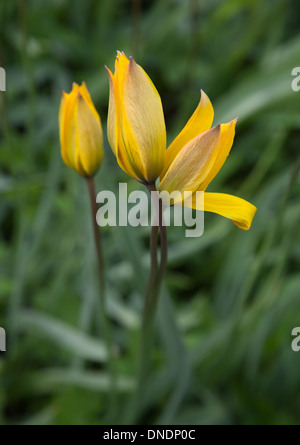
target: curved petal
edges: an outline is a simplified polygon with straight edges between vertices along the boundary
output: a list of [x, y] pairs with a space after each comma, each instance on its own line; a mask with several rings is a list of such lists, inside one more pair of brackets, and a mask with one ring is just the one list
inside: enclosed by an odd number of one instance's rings
[[77, 84], [73, 83], [73, 87], [71, 93], [69, 94], [64, 93], [61, 105], [59, 116], [60, 127], [61, 149], [61, 154], [64, 161], [69, 168], [74, 168], [75, 162], [75, 122], [76, 102], [77, 94], [79, 87]]
[[75, 166], [77, 171], [81, 174], [89, 177], [94, 175], [98, 169], [102, 161], [104, 155], [103, 146], [103, 139], [102, 130], [99, 117], [95, 115], [90, 106], [80, 92], [78, 92], [77, 97], [76, 118], [75, 122], [76, 128], [76, 145]]
[[122, 157], [122, 153], [118, 154], [118, 150], [120, 143], [120, 137], [118, 137], [120, 130], [120, 105], [122, 87], [124, 82], [125, 74], [129, 61], [124, 53], [124, 52], [117, 51], [117, 54], [115, 62], [115, 74], [113, 75], [111, 71], [105, 66], [109, 76], [110, 90], [109, 106], [108, 117], [108, 136], [111, 147], [115, 155], [118, 157], [118, 155]]
[[[129, 62], [129, 61], [124, 52], [117, 51], [117, 56], [115, 62], [115, 76], [114, 76], [116, 80], [118, 90], [121, 90], [122, 86], [124, 82], [125, 75]], [[119, 95], [120, 91], [118, 91]]]
[[215, 148], [216, 152], [216, 156], [215, 161], [208, 175], [203, 182], [199, 187], [199, 190], [205, 190], [209, 184], [214, 178], [221, 168], [226, 160], [228, 156], [233, 143], [235, 133], [235, 129], [237, 118], [226, 124], [221, 124], [219, 140]]
[[215, 161], [215, 147], [218, 141], [220, 130], [220, 126], [217, 126], [201, 134], [190, 141], [183, 147], [174, 159], [158, 187], [160, 191], [164, 190], [170, 193], [174, 191], [187, 192], [192, 192], [196, 190], [201, 182], [205, 179], [211, 168], [211, 166]]
[[114, 77], [110, 69], [105, 66], [106, 71], [107, 70], [109, 78], [109, 84], [110, 88], [109, 93], [109, 103], [108, 107], [107, 128], [107, 135], [109, 143], [114, 154], [117, 156], [118, 138], [118, 114], [117, 109], [118, 105], [117, 100], [117, 94]]
[[101, 120], [99, 115], [94, 105], [90, 95], [87, 89], [86, 84], [85, 82], [82, 82], [82, 84], [79, 88], [79, 90], [82, 96], [87, 104], [90, 108], [92, 112], [96, 119], [100, 121], [101, 124]]
[[191, 140], [202, 133], [210, 129], [213, 121], [214, 113], [213, 107], [207, 95], [201, 89], [201, 96], [200, 101], [196, 109], [191, 117], [183, 129], [167, 149], [165, 162], [163, 170], [161, 174], [161, 178], [163, 178], [167, 170], [174, 159], [182, 148]]
[[133, 168], [139, 174], [140, 179], [148, 181], [150, 183], [156, 180], [160, 174], [164, 164], [166, 148], [166, 132], [162, 105], [160, 97], [154, 85], [143, 69], [131, 58], [126, 70], [123, 84], [120, 85], [121, 131], [124, 148]]
[[249, 230], [254, 216], [257, 210], [255, 206], [243, 199], [231, 195], [219, 193], [212, 193], [204, 192], [204, 210], [210, 212], [216, 213], [221, 215], [232, 220], [238, 227], [244, 230]]
[[125, 153], [124, 154], [124, 149], [120, 135], [120, 109], [119, 98], [118, 93], [119, 89], [116, 78], [109, 69], [105, 67], [108, 73], [109, 77], [110, 92], [109, 97], [109, 102], [107, 124], [107, 134], [109, 143], [115, 155], [120, 166], [127, 174], [135, 179], [139, 179], [132, 167]]

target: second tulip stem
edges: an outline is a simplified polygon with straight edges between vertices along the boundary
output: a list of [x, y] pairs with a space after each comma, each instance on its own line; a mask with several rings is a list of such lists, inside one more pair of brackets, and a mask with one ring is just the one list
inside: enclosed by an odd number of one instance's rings
[[96, 217], [98, 209], [96, 202], [96, 195], [94, 181], [92, 177], [86, 179], [89, 192], [91, 206], [94, 237], [98, 264], [99, 289], [100, 291], [100, 302], [101, 322], [106, 345], [110, 377], [110, 422], [113, 419], [116, 407], [116, 377], [112, 346], [112, 342], [109, 319], [108, 319], [106, 311], [105, 286], [104, 266], [102, 242], [100, 229], [97, 224]]

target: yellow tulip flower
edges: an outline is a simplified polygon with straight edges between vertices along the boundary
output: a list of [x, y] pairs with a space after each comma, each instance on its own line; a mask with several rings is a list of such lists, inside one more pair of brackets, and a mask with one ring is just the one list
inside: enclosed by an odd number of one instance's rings
[[[170, 193], [175, 191], [191, 193], [190, 198], [183, 201], [184, 205], [201, 210], [196, 199], [196, 191], [204, 191], [223, 165], [232, 146], [235, 132], [236, 118], [228, 123], [211, 128], [214, 112], [211, 102], [205, 93], [201, 90], [201, 98], [197, 108], [181, 132], [166, 150], [166, 132], [163, 111], [160, 97], [151, 80], [140, 66], [136, 64], [132, 57], [128, 60], [124, 53], [118, 51], [114, 74], [108, 69], [110, 85], [110, 93], [108, 117], [108, 140], [120, 166], [128, 175], [147, 185], [152, 185], [160, 176], [159, 192], [166, 191]], [[220, 193], [210, 193], [204, 192], [204, 210], [216, 213], [231, 219], [239, 227], [245, 230], [250, 228], [256, 209], [252, 204], [238, 197]]]
[[102, 127], [100, 117], [95, 108], [84, 81], [81, 86], [74, 83], [70, 94], [63, 92], [61, 102], [59, 113], [59, 123], [60, 135], [61, 153], [63, 160], [67, 166], [75, 170], [81, 175], [85, 177], [91, 177], [98, 171], [104, 155]]
[[[199, 104], [194, 113], [184, 128], [167, 149], [164, 167], [160, 177], [159, 191], [166, 191], [170, 193], [178, 190], [183, 197], [183, 192], [191, 192], [191, 196], [183, 201], [183, 205], [197, 209], [219, 214], [230, 219], [240, 228], [245, 230], [249, 229], [256, 211], [256, 207], [244, 200], [235, 196], [219, 193], [209, 193], [205, 191], [207, 187], [222, 167], [232, 146], [235, 132], [236, 120], [210, 128], [213, 121], [214, 111], [211, 102], [205, 93], [201, 90], [201, 98]], [[195, 191], [204, 191], [204, 210], [202, 202], [198, 204]]]
[[109, 75], [110, 93], [107, 128], [109, 142], [120, 166], [128, 175], [145, 184], [153, 184], [159, 176], [164, 165], [166, 150], [166, 132], [161, 99], [154, 85], [143, 69], [134, 61], [132, 57], [128, 60], [124, 53], [119, 51], [116, 59], [114, 75], [106, 66]]

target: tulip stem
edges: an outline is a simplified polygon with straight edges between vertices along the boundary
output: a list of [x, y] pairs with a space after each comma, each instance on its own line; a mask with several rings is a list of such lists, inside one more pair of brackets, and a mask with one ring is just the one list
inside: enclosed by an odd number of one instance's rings
[[[163, 212], [163, 204], [154, 193], [152, 196], [151, 192], [156, 192], [155, 184], [147, 186], [151, 195], [158, 217], [158, 225], [154, 224], [151, 230], [150, 244], [151, 264], [150, 274], [145, 299], [144, 314], [144, 324], [153, 323], [161, 287], [167, 263], [167, 234], [166, 227], [164, 223]], [[159, 268], [157, 262], [157, 242], [158, 226], [160, 231], [160, 263]]]
[[[150, 244], [151, 265], [149, 279], [145, 297], [142, 325], [140, 360], [140, 370], [137, 393], [137, 401], [142, 408], [145, 398], [145, 392], [147, 389], [149, 372], [151, 364], [151, 356], [152, 330], [161, 287], [163, 278], [167, 263], [167, 233], [163, 218], [163, 209], [162, 202], [157, 200], [157, 195], [151, 193], [156, 191], [155, 184], [147, 186], [156, 210], [158, 214], [158, 224], [153, 224], [151, 229]], [[160, 229], [160, 264], [158, 268], [157, 253], [157, 247], [158, 229]]]
[[105, 285], [104, 266], [101, 232], [96, 220], [97, 209], [96, 199], [96, 195], [93, 177], [86, 178], [89, 193], [91, 206], [94, 237], [98, 264], [98, 273], [100, 297], [100, 303], [101, 321], [107, 352], [110, 375], [110, 410], [109, 415], [111, 416], [110, 420], [113, 418], [116, 407], [116, 377], [112, 347], [112, 342], [109, 319], [106, 313]]
[[[158, 271], [157, 252], [157, 246], [158, 226], [153, 224], [151, 228], [150, 243], [150, 259], [151, 263], [150, 268], [150, 273], [147, 287], [145, 297], [143, 316], [143, 325], [146, 325], [149, 317], [152, 310], [152, 294], [155, 287], [156, 280]], [[150, 196], [152, 191], [156, 191], [155, 184], [147, 186], [150, 194]], [[159, 208], [157, 204], [157, 200], [151, 196], [152, 200], [153, 199], [156, 211], [159, 211]]]
[[101, 233], [97, 224], [96, 219], [97, 209], [95, 188], [93, 178], [89, 177], [87, 180], [87, 184], [89, 192], [91, 206], [94, 237], [97, 257], [98, 263], [99, 284], [100, 288], [101, 302], [102, 309], [105, 308], [105, 291], [104, 268], [104, 262], [102, 250], [102, 244]]
[[[168, 255], [167, 232], [166, 226], [164, 225], [163, 214], [163, 209], [161, 201], [160, 204], [159, 219], [160, 237], [161, 257], [160, 261], [160, 265], [157, 276], [156, 289], [156, 298], [158, 299], [161, 287], [167, 264]], [[155, 306], [158, 305], [156, 301]]]

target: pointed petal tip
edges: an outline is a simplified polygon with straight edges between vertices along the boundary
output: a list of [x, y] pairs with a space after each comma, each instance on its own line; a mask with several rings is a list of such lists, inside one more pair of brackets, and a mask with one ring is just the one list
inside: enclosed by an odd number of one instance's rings
[[109, 80], [113, 81], [111, 80], [113, 80], [114, 76], [111, 70], [105, 65], [106, 66], [104, 66], [108, 74], [109, 78]]
[[202, 105], [205, 105], [210, 103], [210, 100], [208, 96], [202, 88], [200, 91], [200, 99], [199, 103]]
[[[235, 117], [235, 118], [231, 120], [228, 122], [227, 122], [227, 126], [229, 124], [233, 124], [235, 127], [238, 119], [238, 117]], [[225, 125], [226, 125], [226, 124], [222, 124]]]
[[117, 50], [117, 54], [116, 58], [119, 59], [119, 57], [125, 56], [127, 59], [125, 52], [123, 51]]
[[136, 63], [133, 57], [131, 55], [129, 58], [128, 69], [132, 71], [136, 65]]
[[[213, 129], [215, 131], [219, 133], [221, 130], [221, 124], [216, 125]], [[208, 131], [210, 131], [209, 129]]]
[[62, 89], [61, 95], [63, 100], [64, 98], [65, 100], [72, 94], [70, 93], [72, 92], [68, 93], [63, 90]]

